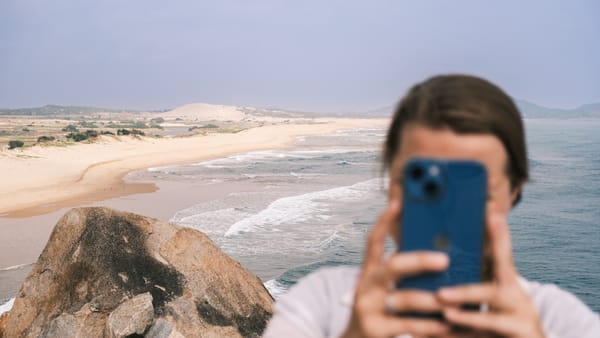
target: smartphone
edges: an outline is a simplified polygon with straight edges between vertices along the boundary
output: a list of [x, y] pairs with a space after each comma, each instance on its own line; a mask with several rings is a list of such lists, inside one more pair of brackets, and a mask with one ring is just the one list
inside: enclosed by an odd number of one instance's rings
[[397, 283], [398, 289], [420, 289], [434, 292], [443, 287], [482, 282], [483, 276], [483, 254], [485, 235], [485, 208], [487, 196], [487, 174], [484, 166], [477, 161], [463, 160], [444, 160], [428, 158], [413, 158], [407, 162], [403, 170], [403, 203], [401, 216], [398, 223], [399, 229], [398, 250], [402, 252], [419, 251], [436, 251], [445, 252], [449, 257], [450, 262], [448, 270], [438, 273], [429, 273], [404, 278]]

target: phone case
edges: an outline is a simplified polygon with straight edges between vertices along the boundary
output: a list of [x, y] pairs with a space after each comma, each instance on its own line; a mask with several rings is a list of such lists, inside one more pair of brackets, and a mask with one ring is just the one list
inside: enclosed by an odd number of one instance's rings
[[483, 248], [485, 233], [485, 213], [487, 174], [484, 166], [478, 162], [463, 160], [446, 160], [415, 158], [406, 163], [403, 174], [403, 208], [399, 224], [400, 228], [399, 251], [442, 251], [447, 253], [450, 259], [449, 269], [441, 273], [430, 273], [404, 278], [397, 283], [397, 287], [403, 289], [413, 288], [434, 291], [442, 287], [481, 282], [483, 270]]

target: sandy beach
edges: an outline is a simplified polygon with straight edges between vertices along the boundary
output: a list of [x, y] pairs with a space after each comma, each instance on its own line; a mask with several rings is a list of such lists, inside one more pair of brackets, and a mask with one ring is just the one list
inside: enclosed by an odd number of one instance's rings
[[[0, 213], [4, 219], [0, 223], [7, 223], [7, 218], [23, 218], [50, 213], [68, 207], [87, 205], [94, 202], [132, 194], [153, 192], [158, 188], [153, 184], [124, 182], [123, 177], [129, 172], [149, 167], [211, 159], [254, 150], [273, 149], [288, 146], [297, 136], [324, 134], [346, 129], [382, 126], [388, 121], [383, 119], [325, 119], [321, 118], [252, 128], [236, 133], [220, 133], [187, 137], [161, 138], [143, 138], [102, 136], [97, 142], [63, 147], [51, 146], [35, 146], [21, 150], [3, 151], [0, 155], [0, 172], [3, 178], [0, 184]], [[51, 229], [32, 229], [28, 227], [15, 227], [0, 226], [0, 242], [10, 242], [17, 237], [27, 243], [27, 233], [36, 231], [36, 236], [46, 237]], [[7, 246], [0, 243], [0, 257], [13, 256], [3, 251]]]
[[66, 206], [77, 205], [129, 194], [154, 191], [156, 187], [151, 184], [124, 184], [122, 177], [131, 171], [155, 166], [216, 158], [247, 151], [285, 147], [298, 136], [330, 133], [342, 129], [381, 126], [385, 124], [385, 120], [364, 119], [317, 119], [310, 123], [289, 123], [253, 128], [236, 133], [224, 133], [178, 138], [143, 138], [123, 137], [116, 139], [110, 136], [103, 136], [98, 142], [64, 147], [53, 147], [35, 146], [24, 150], [6, 151], [0, 154], [0, 172], [4, 178], [0, 184], [0, 214], [5, 217], [24, 217], [46, 213]]
[[[234, 191], [244, 191], [244, 186], [220, 186], [218, 191], [190, 186], [184, 182], [159, 183], [129, 182], [124, 178], [128, 173], [145, 168], [213, 159], [250, 151], [284, 148], [292, 144], [297, 137], [333, 133], [339, 130], [385, 126], [388, 121], [384, 119], [348, 119], [321, 118], [296, 120], [247, 129], [236, 133], [217, 133], [184, 137], [125, 137], [103, 136], [93, 143], [85, 143], [66, 146], [35, 146], [17, 150], [1, 150], [0, 155], [0, 172], [3, 178], [0, 182], [0, 281], [0, 299], [8, 298], [14, 293], [45, 245], [48, 237], [57, 220], [70, 208], [80, 206], [101, 205], [163, 219], [167, 219], [190, 200], [214, 199]], [[150, 194], [159, 189], [170, 196], [168, 201], [160, 200], [164, 194]]]

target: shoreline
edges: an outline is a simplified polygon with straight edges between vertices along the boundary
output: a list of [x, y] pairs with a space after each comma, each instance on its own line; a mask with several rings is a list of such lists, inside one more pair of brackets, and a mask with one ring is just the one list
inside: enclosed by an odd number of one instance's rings
[[[171, 217], [171, 211], [181, 209], [186, 200], [209, 198], [244, 187], [235, 186], [220, 188], [224, 191], [194, 187], [182, 183], [126, 180], [129, 173], [157, 166], [175, 165], [226, 157], [235, 154], [258, 150], [279, 149], [290, 146], [296, 138], [302, 136], [330, 134], [342, 130], [365, 128], [378, 128], [386, 125], [387, 120], [343, 119], [327, 119], [328, 123], [312, 124], [288, 124], [254, 128], [235, 134], [222, 134], [185, 138], [113, 141], [74, 145], [70, 147], [33, 147], [18, 154], [33, 155], [37, 157], [9, 158], [0, 152], [0, 173], [12, 179], [0, 181], [0, 207], [0, 269], [16, 265], [35, 262], [56, 222], [68, 208], [100, 205], [162, 219]], [[155, 192], [163, 189], [171, 192], [176, 197], [162, 201]], [[33, 205], [22, 208], [6, 208], [26, 201]], [[11, 186], [22, 184], [24, 189], [11, 190]]]
[[0, 218], [23, 218], [50, 213], [59, 209], [140, 193], [151, 193], [158, 189], [154, 183], [129, 183], [123, 180], [128, 173], [150, 167], [181, 164], [202, 160], [209, 160], [249, 151], [282, 148], [288, 146], [296, 137], [331, 133], [341, 130], [385, 126], [387, 119], [313, 119], [312, 123], [282, 124], [251, 128], [234, 134], [211, 134], [204, 136], [194, 136], [179, 138], [161, 138], [124, 139], [103, 138], [99, 143], [79, 144], [67, 147], [43, 147], [37, 146], [21, 151], [11, 158], [7, 156], [0, 156], [0, 173], [13, 178], [10, 182], [3, 182], [0, 191]]
[[[386, 127], [388, 119], [323, 119], [306, 124], [284, 124], [253, 128], [234, 134], [220, 134], [180, 138], [107, 140], [89, 144], [78, 144], [68, 147], [33, 147], [20, 152], [11, 158], [0, 152], [0, 173], [15, 178], [0, 183], [0, 226], [0, 301], [14, 294], [46, 245], [47, 239], [59, 218], [71, 207], [104, 206], [166, 220], [176, 211], [186, 207], [186, 203], [223, 197], [231, 192], [251, 191], [252, 187], [234, 183], [227, 185], [220, 184], [215, 186], [195, 185], [188, 182], [140, 181], [127, 179], [128, 174], [153, 167], [176, 165], [227, 157], [231, 155], [253, 151], [285, 148], [293, 145], [298, 137], [331, 134], [342, 130]], [[23, 203], [23, 198], [32, 205], [22, 208], [9, 207]], [[9, 189], [22, 183], [24, 189]], [[10, 166], [16, 162], [20, 166]], [[153, 193], [161, 190], [163, 194]], [[171, 197], [165, 200], [165, 194]]]

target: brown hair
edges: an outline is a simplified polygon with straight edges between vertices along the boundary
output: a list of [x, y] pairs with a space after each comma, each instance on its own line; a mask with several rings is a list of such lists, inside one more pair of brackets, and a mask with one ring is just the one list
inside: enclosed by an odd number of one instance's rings
[[[432, 128], [448, 128], [459, 134], [491, 134], [497, 137], [502, 143], [508, 155], [508, 160], [506, 172], [513, 190], [528, 179], [528, 166], [524, 130], [520, 113], [511, 98], [498, 87], [483, 79], [477, 77], [464, 75], [444, 75], [433, 77], [411, 88], [398, 105], [394, 113], [392, 122], [388, 130], [383, 153], [384, 169], [390, 168], [395, 155], [400, 147], [400, 143], [404, 126], [408, 123], [419, 123]], [[521, 197], [519, 192], [515, 205]]]

